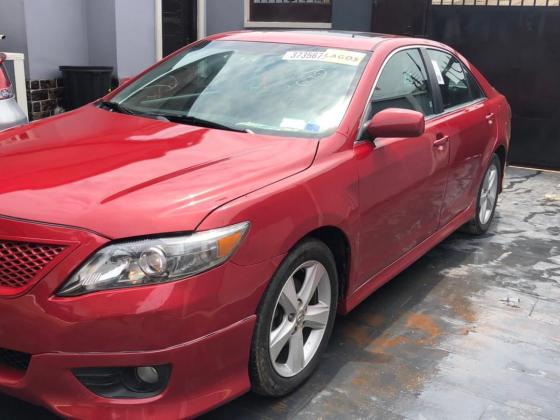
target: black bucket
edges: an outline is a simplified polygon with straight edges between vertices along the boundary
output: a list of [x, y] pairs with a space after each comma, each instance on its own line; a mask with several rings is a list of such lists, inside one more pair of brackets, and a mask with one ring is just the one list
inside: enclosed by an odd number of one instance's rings
[[64, 85], [65, 107], [68, 110], [72, 110], [103, 97], [110, 92], [112, 85], [112, 79], [113, 67], [85, 66], [61, 66], [60, 69], [63, 75]]

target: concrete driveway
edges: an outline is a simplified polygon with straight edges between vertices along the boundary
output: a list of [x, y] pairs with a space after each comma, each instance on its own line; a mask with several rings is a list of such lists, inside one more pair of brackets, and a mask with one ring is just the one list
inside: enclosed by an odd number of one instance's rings
[[[458, 232], [367, 300], [348, 316], [339, 318], [328, 351], [315, 375], [299, 391], [281, 400], [263, 399], [250, 394], [208, 414], [206, 419], [301, 418], [456, 419], [496, 419], [559, 418], [560, 404], [560, 174], [508, 168], [505, 193], [501, 197], [496, 221], [488, 235], [476, 238]], [[49, 419], [55, 418], [42, 410], [6, 397], [0, 397], [1, 417], [13, 419]]]

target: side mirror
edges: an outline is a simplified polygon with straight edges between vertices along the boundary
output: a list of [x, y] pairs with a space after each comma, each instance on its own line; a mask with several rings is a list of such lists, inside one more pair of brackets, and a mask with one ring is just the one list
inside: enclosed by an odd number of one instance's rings
[[405, 109], [389, 108], [376, 113], [367, 126], [367, 130], [369, 134], [373, 139], [380, 138], [407, 137], [419, 137], [425, 132], [425, 118], [423, 114], [419, 112]]

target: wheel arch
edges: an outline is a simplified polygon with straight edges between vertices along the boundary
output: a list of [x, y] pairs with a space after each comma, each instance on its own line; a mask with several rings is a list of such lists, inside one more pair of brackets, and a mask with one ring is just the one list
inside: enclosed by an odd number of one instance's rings
[[339, 284], [339, 301], [345, 298], [347, 294], [348, 285], [348, 281], [350, 273], [351, 255], [351, 245], [347, 235], [341, 228], [331, 225], [316, 228], [309, 232], [297, 241], [293, 247], [305, 240], [311, 238], [317, 239], [327, 245], [334, 257], [337, 269]]
[[499, 185], [499, 191], [501, 194], [503, 187], [503, 181], [505, 174], [505, 170], [507, 154], [506, 149], [504, 145], [500, 145], [495, 149], [494, 153], [499, 157], [501, 166], [501, 177]]

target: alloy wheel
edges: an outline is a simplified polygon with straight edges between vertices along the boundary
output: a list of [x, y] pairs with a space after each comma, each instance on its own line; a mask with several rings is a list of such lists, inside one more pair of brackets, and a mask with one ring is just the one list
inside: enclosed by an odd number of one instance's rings
[[493, 165], [491, 165], [486, 174], [483, 183], [482, 189], [480, 195], [479, 218], [481, 224], [485, 225], [491, 218], [497, 198], [498, 188], [498, 169]]
[[328, 272], [320, 262], [314, 261], [307, 261], [294, 270], [285, 283], [276, 304], [270, 328], [269, 351], [274, 370], [282, 377], [293, 377], [302, 371], [310, 362], [317, 352], [323, 339], [331, 311], [331, 285]]

